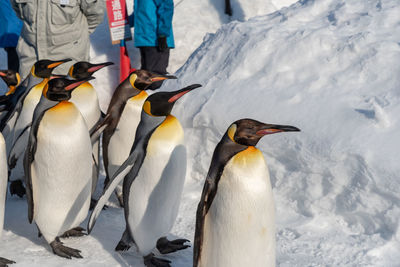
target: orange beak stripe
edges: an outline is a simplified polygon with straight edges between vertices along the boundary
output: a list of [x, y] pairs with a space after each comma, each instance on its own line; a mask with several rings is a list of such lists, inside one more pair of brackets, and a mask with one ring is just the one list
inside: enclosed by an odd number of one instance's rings
[[175, 95], [168, 100], [169, 103], [175, 102], [176, 101], [181, 97], [187, 93], [191, 91], [192, 90], [186, 90], [188, 91], [184, 91]]
[[60, 61], [62, 62], [56, 62], [49, 65], [48, 64], [48, 68], [54, 68], [64, 63], [64, 61]]
[[160, 81], [168, 79], [169, 78], [163, 77], [153, 77], [155, 78], [151, 78], [152, 83], [153, 82]]
[[87, 81], [78, 81], [80, 82], [76, 82], [69, 85], [65, 87], [65, 90], [71, 90], [86, 82]]
[[282, 132], [282, 130], [276, 129], [265, 129], [257, 131], [257, 133], [255, 134], [259, 135], [263, 135], [272, 134], [280, 132]]

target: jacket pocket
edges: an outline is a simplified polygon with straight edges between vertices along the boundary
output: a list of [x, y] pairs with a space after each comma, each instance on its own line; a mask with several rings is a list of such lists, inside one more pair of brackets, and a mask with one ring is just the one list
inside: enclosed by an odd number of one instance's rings
[[36, 5], [35, 5], [33, 0], [15, 0], [18, 6], [20, 15], [22, 18], [24, 20], [30, 24], [31, 24], [35, 21], [36, 13]]
[[79, 3], [75, 0], [51, 0], [51, 20], [53, 24], [58, 25], [72, 24], [75, 20], [79, 14], [80, 10], [80, 8]]
[[75, 42], [79, 43], [80, 41], [81, 34], [80, 31], [72, 31], [67, 33], [61, 34], [55, 34], [51, 37], [52, 43], [53, 45], [58, 46], [70, 43], [71, 44]]

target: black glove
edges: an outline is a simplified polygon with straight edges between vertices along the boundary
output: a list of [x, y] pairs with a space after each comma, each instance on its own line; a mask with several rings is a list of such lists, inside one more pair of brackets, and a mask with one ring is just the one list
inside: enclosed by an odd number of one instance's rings
[[167, 50], [168, 48], [167, 41], [167, 37], [165, 36], [159, 36], [158, 39], [158, 50], [159, 52], [163, 52]]

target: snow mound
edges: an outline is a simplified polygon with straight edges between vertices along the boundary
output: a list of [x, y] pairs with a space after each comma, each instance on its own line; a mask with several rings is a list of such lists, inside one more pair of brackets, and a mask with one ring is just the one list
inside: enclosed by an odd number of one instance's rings
[[[225, 25], [214, 34], [209, 34], [201, 46], [178, 72], [179, 86], [195, 83], [204, 84], [202, 88], [185, 97], [176, 107], [174, 111], [186, 129], [187, 145], [189, 149], [189, 176], [198, 187], [185, 197], [197, 199], [209, 166], [213, 149], [231, 122], [246, 117], [269, 123], [289, 124], [299, 127], [303, 132], [268, 136], [261, 140], [259, 144], [269, 164], [276, 201], [278, 223], [278, 261], [281, 266], [308, 266], [312, 261], [317, 266], [388, 266], [399, 261], [400, 237], [398, 222], [399, 214], [399, 152], [400, 148], [398, 115], [400, 111], [400, 45], [398, 41], [400, 34], [400, 4], [395, 1], [301, 1], [294, 5], [269, 15], [255, 18], [243, 23], [235, 22]], [[194, 202], [189, 210], [197, 208]], [[171, 90], [177, 86], [169, 83]]]

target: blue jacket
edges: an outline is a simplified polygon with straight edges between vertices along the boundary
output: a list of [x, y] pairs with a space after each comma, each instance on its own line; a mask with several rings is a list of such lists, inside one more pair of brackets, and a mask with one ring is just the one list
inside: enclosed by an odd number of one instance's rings
[[154, 47], [158, 46], [157, 38], [161, 35], [166, 36], [168, 47], [175, 48], [172, 25], [174, 6], [173, 0], [135, 0], [134, 3], [134, 43], [136, 47]]
[[0, 47], [4, 48], [7, 47], [16, 47], [17, 45], [22, 26], [22, 22], [16, 15], [10, 4], [9, 0], [1, 0], [0, 15]]

